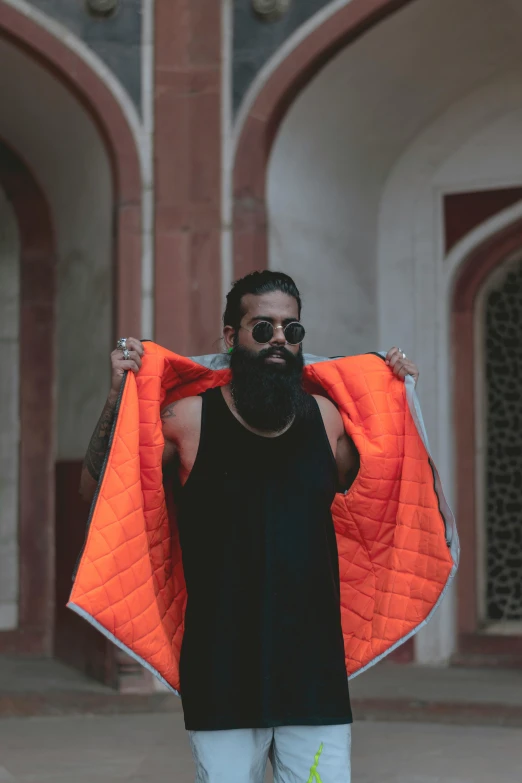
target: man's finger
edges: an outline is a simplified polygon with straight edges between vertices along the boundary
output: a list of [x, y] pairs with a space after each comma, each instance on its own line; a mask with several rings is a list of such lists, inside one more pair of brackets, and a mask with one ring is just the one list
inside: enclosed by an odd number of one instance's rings
[[389, 362], [389, 366], [395, 371], [399, 369], [399, 367], [403, 365], [404, 363], [404, 359], [403, 359], [401, 354], [397, 353], [392, 356], [392, 357]]
[[126, 343], [128, 351], [129, 350], [135, 351], [140, 357], [144, 354], [144, 349], [143, 345], [139, 339], [131, 337], [127, 339]]
[[141, 367], [141, 358], [139, 353], [135, 350], [130, 350], [129, 353], [129, 359], [130, 359], [135, 362], [138, 366], [139, 367]]
[[386, 363], [389, 365], [393, 365], [398, 360], [404, 361], [408, 361], [407, 357], [403, 356], [403, 352], [400, 348], [394, 347], [388, 353], [386, 357]]
[[400, 355], [399, 354], [398, 348], [394, 347], [392, 347], [388, 352], [386, 356], [386, 364], [390, 364], [393, 359], [394, 359], [396, 355]]
[[128, 359], [130, 360], [122, 360], [120, 363], [120, 368], [124, 370], [130, 370], [135, 373], [135, 374], [139, 372], [139, 367], [135, 361]]
[[396, 362], [393, 368], [394, 373], [404, 378], [407, 375], [413, 373], [414, 366], [409, 362], [400, 358]]
[[120, 350], [119, 352], [118, 361], [123, 362], [131, 360], [135, 362], [141, 368], [141, 358], [138, 352], [134, 350], [124, 349], [129, 352], [126, 357], [124, 350]]

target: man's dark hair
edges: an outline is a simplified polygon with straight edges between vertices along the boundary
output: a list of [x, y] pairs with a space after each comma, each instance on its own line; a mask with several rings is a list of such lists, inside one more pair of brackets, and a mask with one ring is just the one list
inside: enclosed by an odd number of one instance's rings
[[249, 274], [235, 282], [227, 296], [227, 303], [223, 318], [224, 326], [232, 326], [237, 331], [244, 313], [241, 303], [244, 296], [249, 294], [258, 295], [280, 291], [296, 299], [298, 306], [298, 313], [300, 319], [302, 304], [299, 290], [291, 277], [281, 272], [266, 270], [261, 272], [257, 271]]

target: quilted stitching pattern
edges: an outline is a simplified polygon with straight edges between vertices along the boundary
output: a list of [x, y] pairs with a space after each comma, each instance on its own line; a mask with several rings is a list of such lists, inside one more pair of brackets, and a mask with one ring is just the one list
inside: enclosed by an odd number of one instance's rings
[[441, 517], [427, 453], [406, 404], [404, 384], [395, 378], [382, 361], [373, 355], [311, 365], [309, 373], [339, 407], [347, 431], [353, 439], [362, 458], [359, 475], [346, 496], [338, 495], [332, 508], [339, 552], [341, 580], [341, 607], [347, 671], [352, 674], [382, 654], [425, 620], [432, 610], [447, 582], [453, 566], [453, 561], [445, 539], [444, 523]]
[[[406, 405], [404, 386], [377, 357], [365, 355], [311, 365], [305, 369], [308, 387], [324, 391], [340, 408], [346, 428], [361, 454], [361, 470], [348, 495], [337, 495], [332, 509], [338, 545], [341, 581], [341, 612], [348, 674], [352, 674], [382, 654], [425, 620], [432, 610], [448, 580], [453, 565], [436, 496], [428, 456]], [[87, 540], [69, 602], [77, 606], [179, 691], [179, 660], [183, 631], [186, 591], [173, 500], [163, 489], [161, 465], [163, 442], [159, 409], [172, 401], [229, 382], [228, 370], [212, 371], [148, 342], [141, 372], [136, 378], [129, 374], [122, 399], [111, 450], [92, 517]]]

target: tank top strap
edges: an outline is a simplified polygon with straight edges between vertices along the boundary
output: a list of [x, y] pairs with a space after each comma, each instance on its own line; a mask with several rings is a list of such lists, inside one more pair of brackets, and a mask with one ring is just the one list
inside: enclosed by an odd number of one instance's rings
[[230, 431], [231, 418], [241, 427], [229, 409], [222, 392], [222, 387], [218, 386], [207, 390], [201, 395], [202, 403], [201, 439], [206, 436], [208, 430], [212, 431], [213, 439], [219, 434]]
[[311, 394], [308, 399], [309, 405], [305, 415], [299, 418], [291, 429], [294, 433], [294, 437], [302, 439], [306, 443], [313, 443], [315, 448], [321, 448], [328, 457], [332, 469], [336, 474], [337, 470], [336, 460], [328, 436], [320, 407], [316, 399]]

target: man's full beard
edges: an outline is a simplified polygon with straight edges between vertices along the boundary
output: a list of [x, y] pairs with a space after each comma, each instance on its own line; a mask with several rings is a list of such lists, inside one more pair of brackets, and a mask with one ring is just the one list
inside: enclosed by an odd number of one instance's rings
[[[304, 364], [302, 348], [296, 356], [284, 348], [269, 348], [258, 353], [237, 345], [231, 353], [230, 364], [232, 373], [231, 390], [236, 410], [247, 424], [255, 429], [268, 432], [279, 432], [289, 425], [293, 419], [305, 417], [310, 409], [310, 399], [302, 387], [302, 376]], [[285, 364], [266, 364], [265, 359], [272, 355], [282, 356], [285, 360]]]

